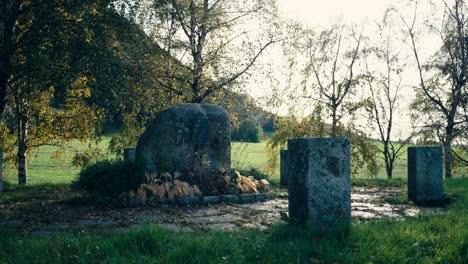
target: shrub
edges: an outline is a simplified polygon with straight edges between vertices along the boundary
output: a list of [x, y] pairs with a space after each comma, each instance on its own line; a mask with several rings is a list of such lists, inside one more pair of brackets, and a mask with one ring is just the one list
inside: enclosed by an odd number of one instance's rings
[[234, 130], [232, 133], [232, 139], [236, 141], [249, 142], [256, 143], [260, 142], [263, 136], [263, 131], [261, 127], [253, 120], [249, 119], [246, 119], [241, 122], [238, 129]]
[[136, 189], [141, 182], [140, 169], [133, 163], [127, 162], [120, 160], [101, 160], [103, 161], [98, 161], [90, 165], [83, 168], [79, 175], [78, 179], [74, 184], [75, 188], [83, 189], [94, 195], [110, 196], [117, 195], [123, 192]]

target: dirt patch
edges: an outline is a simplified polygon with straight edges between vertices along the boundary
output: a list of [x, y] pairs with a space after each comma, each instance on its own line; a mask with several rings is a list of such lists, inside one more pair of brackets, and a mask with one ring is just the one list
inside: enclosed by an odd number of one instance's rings
[[[206, 206], [184, 207], [170, 206], [131, 208], [114, 208], [105, 204], [96, 204], [89, 200], [66, 202], [58, 202], [51, 199], [42, 201], [36, 200], [1, 204], [5, 217], [0, 218], [0, 227], [14, 228], [19, 232], [36, 236], [45, 236], [58, 231], [71, 231], [78, 232], [107, 229], [125, 230], [131, 227], [147, 223], [156, 223], [165, 228], [178, 231], [189, 231], [210, 229], [232, 231], [244, 228], [249, 229], [266, 229], [279, 222], [283, 221], [287, 217], [288, 209], [287, 193], [283, 190], [276, 198], [265, 202], [242, 204], [215, 204]], [[420, 207], [405, 201], [405, 190], [399, 187], [386, 187], [376, 188], [352, 187], [352, 213], [353, 221], [367, 221], [376, 219], [413, 217], [422, 214], [429, 214], [441, 212], [445, 209], [438, 208]]]

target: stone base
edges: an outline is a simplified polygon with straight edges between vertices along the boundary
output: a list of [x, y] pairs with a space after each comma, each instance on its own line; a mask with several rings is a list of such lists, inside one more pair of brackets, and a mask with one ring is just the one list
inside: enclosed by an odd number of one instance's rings
[[443, 156], [441, 147], [408, 147], [408, 199], [418, 204], [432, 205], [430, 204], [438, 205], [443, 199], [443, 162], [442, 158]]
[[344, 138], [304, 138], [302, 139], [290, 139], [288, 142], [288, 169], [287, 174], [289, 177], [288, 185], [289, 195], [289, 215], [293, 221], [309, 225], [316, 230], [322, 230], [326, 228], [348, 226], [351, 220], [351, 194], [350, 171], [350, 145], [348, 140]]

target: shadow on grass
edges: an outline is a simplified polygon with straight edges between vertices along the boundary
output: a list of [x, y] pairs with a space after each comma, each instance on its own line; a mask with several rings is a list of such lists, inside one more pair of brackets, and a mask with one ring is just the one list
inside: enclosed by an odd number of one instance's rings
[[3, 193], [0, 193], [0, 202], [3, 203], [34, 202], [37, 201], [53, 201], [59, 203], [65, 202], [79, 204], [89, 200], [89, 198], [86, 194], [81, 191], [76, 190], [72, 188], [70, 184], [44, 184], [25, 186], [21, 186], [14, 184], [6, 184]]
[[352, 186], [357, 187], [368, 187], [372, 188], [379, 187], [402, 187], [407, 185], [407, 180], [405, 179], [400, 178], [392, 179], [378, 179], [374, 178], [370, 179], [366, 178], [353, 178], [351, 182], [352, 182]]

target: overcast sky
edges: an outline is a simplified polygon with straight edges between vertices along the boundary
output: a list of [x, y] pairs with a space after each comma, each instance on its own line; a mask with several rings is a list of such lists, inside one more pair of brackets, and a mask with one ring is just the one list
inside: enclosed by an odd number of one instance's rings
[[388, 0], [278, 0], [278, 4], [279, 8], [284, 15], [310, 25], [322, 25], [329, 24], [334, 18], [341, 17], [348, 22], [361, 22], [364, 20], [376, 20], [381, 18], [388, 5], [396, 1]]
[[[410, 3], [410, 0], [277, 0], [279, 10], [283, 17], [295, 20], [305, 25], [318, 29], [328, 26], [340, 19], [346, 24], [351, 24], [364, 25], [369, 29], [373, 25], [381, 20], [386, 9], [392, 4], [401, 3], [405, 4]], [[405, 109], [398, 118], [398, 124], [395, 124], [397, 133], [406, 134], [405, 132], [409, 131], [410, 124], [410, 120]], [[258, 98], [256, 95], [267, 94], [275, 84], [269, 84], [261, 88], [257, 79], [250, 87], [250, 94]], [[286, 99], [287, 102], [279, 108], [273, 109], [267, 103], [266, 107], [280, 114], [287, 114], [290, 105], [298, 105], [297, 102], [290, 102]], [[414, 89], [407, 87], [401, 93], [402, 97], [406, 98], [402, 105], [408, 105], [414, 96]], [[282, 55], [278, 55], [282, 52], [279, 49], [266, 56], [268, 61]], [[281, 73], [286, 72], [278, 67], [275, 75], [281, 79]], [[306, 109], [302, 114], [294, 110], [294, 114], [299, 115], [307, 114], [312, 109]], [[360, 123], [365, 124], [367, 119], [364, 115], [360, 120]], [[285, 84], [279, 81], [278, 88]], [[424, 19], [425, 14], [421, 13], [420, 18]], [[411, 82], [412, 80], [405, 80]]]

